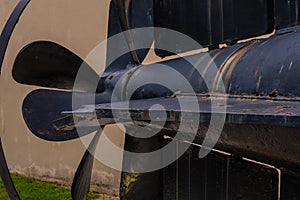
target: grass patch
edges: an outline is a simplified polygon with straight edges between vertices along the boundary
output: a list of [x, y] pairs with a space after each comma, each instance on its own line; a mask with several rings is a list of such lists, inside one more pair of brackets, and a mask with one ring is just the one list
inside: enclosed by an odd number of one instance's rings
[[[12, 175], [12, 178], [16, 188], [19, 194], [21, 199], [28, 200], [26, 199], [35, 200], [71, 200], [71, 191], [55, 184], [48, 183], [39, 181], [29, 178], [16, 175]], [[5, 190], [4, 184], [2, 182], [0, 178], [0, 200], [9, 200], [9, 198]], [[100, 195], [93, 193], [89, 193], [88, 198], [86, 198], [90, 200], [100, 198]]]

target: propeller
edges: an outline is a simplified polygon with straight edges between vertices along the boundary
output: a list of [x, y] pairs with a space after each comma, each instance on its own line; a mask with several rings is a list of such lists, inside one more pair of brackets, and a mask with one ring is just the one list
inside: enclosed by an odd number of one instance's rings
[[49, 41], [36, 41], [27, 45], [20, 51], [15, 60], [13, 67], [12, 73], [14, 80], [21, 84], [38, 86], [52, 88], [72, 90], [75, 79], [79, 70], [83, 71], [85, 77], [81, 76], [80, 89], [77, 84], [77, 89], [84, 91], [88, 91], [90, 87], [89, 87], [94, 81], [99, 79], [99, 75], [85, 62], [79, 57], [71, 51], [64, 47], [59, 44]]
[[[30, 44], [23, 48], [16, 58], [13, 69], [13, 76], [16, 81], [22, 84], [33, 85], [58, 89], [72, 89], [78, 70], [84, 67], [85, 79], [80, 84], [80, 89], [85, 92], [76, 92], [46, 89], [40, 89], [30, 92], [24, 99], [22, 107], [23, 117], [29, 129], [35, 136], [48, 141], [68, 141], [91, 133], [99, 129], [99, 127], [87, 127], [89, 128], [80, 127], [80, 134], [79, 136], [75, 128], [68, 129], [64, 126], [63, 131], [55, 121], [61, 121], [63, 111], [73, 110], [72, 98], [76, 98], [78, 102], [83, 102], [87, 104], [95, 103], [92, 101], [87, 103], [87, 95], [95, 95], [95, 102], [98, 103], [105, 103], [110, 102], [110, 96], [107, 92], [94, 94], [89, 91], [89, 85], [94, 84], [94, 80], [98, 80], [99, 76], [93, 69], [74, 53], [58, 44], [47, 41], [38, 41]], [[98, 131], [84, 155], [76, 172], [72, 188], [72, 195], [73, 199], [84, 199], [89, 189], [91, 175], [93, 163], [93, 154], [101, 132]], [[64, 124], [67, 119], [70, 125], [74, 123], [72, 116], [64, 118]], [[97, 88], [101, 91], [104, 90]]]
[[85, 199], [89, 191], [91, 178], [92, 171], [94, 158], [93, 156], [99, 139], [103, 128], [105, 127], [103, 125], [100, 130], [98, 130], [88, 147], [88, 148], [85, 152], [76, 171], [73, 181], [71, 190], [72, 198], [72, 199], [77, 200], [81, 200]]
[[[99, 127], [90, 127], [88, 128], [80, 127], [80, 136], [79, 136], [75, 128], [67, 131], [65, 127], [63, 131], [58, 127], [53, 126], [55, 120], [62, 118], [61, 112], [63, 111], [72, 110], [72, 96], [78, 99], [82, 99], [82, 102], [89, 104], [85, 99], [88, 93], [75, 93], [64, 91], [50, 90], [38, 89], [40, 90], [35, 90], [28, 94], [24, 100], [22, 108], [23, 116], [27, 126], [34, 135], [42, 139], [49, 141], [66, 141], [78, 138], [79, 137], [93, 132], [99, 129]], [[95, 94], [96, 98], [95, 102], [105, 103], [110, 101], [109, 95], [105, 94]], [[63, 120], [68, 120], [68, 124], [72, 125], [74, 124], [72, 116]]]
[[[64, 127], [63, 131], [58, 127], [54, 126], [56, 120], [60, 118], [63, 111], [72, 110], [72, 97], [85, 99], [85, 96], [90, 94], [89, 88], [89, 84], [94, 84], [89, 80], [99, 79], [99, 75], [86, 63], [74, 53], [60, 45], [49, 41], [36, 41], [23, 48], [16, 58], [13, 68], [12, 74], [16, 82], [27, 85], [32, 85], [49, 88], [31, 91], [25, 98], [23, 102], [22, 109], [23, 116], [27, 126], [34, 135], [42, 139], [49, 141], [64, 141], [71, 140], [96, 131], [100, 127], [91, 127], [81, 130], [81, 136], [78, 135], [76, 129], [66, 130]], [[72, 197], [75, 199], [84, 199], [88, 191], [90, 183], [93, 161], [93, 152], [94, 152], [101, 133], [98, 130], [87, 150], [84, 154], [75, 175], [72, 187]], [[134, 64], [140, 64], [145, 57], [148, 51], [136, 51], [130, 29], [129, 12], [131, 8], [131, 0], [113, 0], [112, 4], [117, 13], [121, 27], [121, 31], [125, 31], [125, 41], [129, 48], [131, 57], [127, 63], [132, 59]], [[21, 0], [10, 18], [1, 35], [0, 41], [6, 45], [1, 45], [0, 52], [0, 64], [2, 62], [10, 36], [22, 12], [30, 0]], [[17, 199], [18, 195], [11, 181], [3, 151], [1, 146], [0, 152], [1, 176], [4, 181], [12, 199]], [[72, 93], [71, 90], [78, 71], [82, 67], [86, 67], [86, 78], [81, 85], [80, 89], [85, 92]], [[95, 94], [95, 98], [96, 103], [106, 103], [110, 102], [110, 95], [104, 92], [103, 84], [99, 84], [97, 90], [103, 92]], [[146, 18], [138, 17], [133, 17], [134, 20], [133, 27], [138, 26], [142, 28], [144, 24], [151, 26], [151, 17], [148, 13]], [[106, 71], [110, 73], [119, 69], [119, 66], [109, 66]], [[74, 123], [72, 117], [68, 117], [64, 119], [69, 121], [70, 123]], [[149, 10], [147, 6], [152, 6], [147, 4], [143, 13]], [[52, 89], [66, 89], [70, 91], [54, 90]], [[136, 6], [144, 2], [137, 1]], [[147, 43], [151, 44], [153, 40], [151, 38]], [[83, 102], [88, 103], [84, 99]]]
[[[42, 87], [49, 87], [49, 89], [39, 89], [31, 92], [24, 98], [22, 109], [24, 119], [28, 127], [35, 136], [48, 141], [65, 141], [77, 138], [79, 137], [75, 129], [64, 131], [59, 130], [57, 127], [53, 126], [53, 121], [62, 117], [60, 112], [68, 110], [72, 110], [72, 98], [76, 98], [80, 102], [84, 102], [87, 104], [94, 102], [87, 102], [86, 95], [93, 95], [89, 88], [94, 82], [99, 80], [99, 75], [86, 63], [79, 57], [71, 51], [60, 45], [49, 41], [36, 41], [25, 46], [16, 57], [13, 67], [12, 73], [15, 80], [21, 84], [41, 86]], [[80, 69], [84, 72], [84, 76], [77, 85], [77, 90], [86, 91], [84, 92], [59, 91], [54, 89], [67, 89], [71, 90], [75, 81], [77, 73]], [[97, 103], [109, 102], [110, 98], [106, 93], [102, 94], [95, 94]], [[82, 129], [81, 132], [83, 136], [96, 130], [93, 128]], [[72, 117], [69, 117], [70, 123], [72, 123]]]
[[134, 64], [139, 64], [141, 63], [135, 50], [134, 42], [130, 31], [129, 14], [130, 10], [131, 0], [115, 0], [119, 15], [122, 30], [124, 33], [124, 34], [127, 44], [129, 48], [132, 59], [134, 62]]
[[[112, 73], [113, 71], [120, 70], [125, 67], [132, 61], [134, 65], [139, 65], [145, 58], [149, 51], [151, 45], [153, 41], [153, 37], [154, 33], [147, 33], [150, 34], [141, 38], [137, 38], [146, 46], [150, 47], [147, 49], [140, 49], [136, 50], [134, 42], [133, 37], [130, 31], [131, 28], [146, 27], [153, 27], [152, 15], [150, 11], [152, 7], [152, 2], [145, 0], [140, 0], [134, 1], [134, 5], [132, 0], [112, 0], [110, 9], [109, 30], [109, 38], [115, 34], [119, 33], [119, 31], [123, 32], [125, 37], [125, 42], [128, 47], [130, 51], [130, 57], [122, 56], [111, 63], [106, 69], [105, 73]], [[73, 181], [72, 190], [72, 198], [81, 200], [86, 197], [90, 183], [90, 179], [92, 168], [91, 166], [93, 161], [92, 155], [87, 150], [83, 157], [77, 170], [75, 177]], [[109, 59], [110, 54], [114, 54], [115, 48], [119, 48], [121, 47], [116, 47], [114, 43], [108, 43], [107, 50], [107, 56]], [[95, 137], [89, 146], [92, 146], [100, 139]], [[120, 24], [121, 30], [115, 26], [117, 22], [113, 20], [119, 20]], [[139, 12], [135, 12], [135, 10], [139, 10]], [[84, 179], [84, 173], [86, 176]], [[86, 184], [83, 186], [82, 184]]]

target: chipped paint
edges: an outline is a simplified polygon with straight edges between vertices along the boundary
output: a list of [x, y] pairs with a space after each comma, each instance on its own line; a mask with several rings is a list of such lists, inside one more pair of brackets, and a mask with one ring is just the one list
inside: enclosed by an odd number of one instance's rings
[[262, 76], [259, 76], [259, 78], [256, 85], [256, 91], [259, 91], [260, 83], [261, 85]]
[[282, 65], [280, 69], [279, 74], [281, 74], [284, 67], [284, 65]]
[[238, 53], [238, 54], [233, 60], [228, 70], [227, 71], [226, 75], [224, 79], [225, 86], [229, 85], [228, 84], [228, 82], [234, 69], [238, 62], [245, 53], [251, 48], [258, 43], [258, 40], [254, 40], [256, 41], [253, 41], [248, 45], [241, 49]]
[[288, 69], [290, 71], [292, 67], [293, 63], [293, 61], [291, 61]]

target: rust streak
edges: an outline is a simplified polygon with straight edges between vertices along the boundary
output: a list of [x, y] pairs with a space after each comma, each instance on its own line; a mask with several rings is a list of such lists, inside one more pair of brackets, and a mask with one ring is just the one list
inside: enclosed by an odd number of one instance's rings
[[222, 64], [219, 69], [215, 78], [212, 90], [215, 91], [217, 90], [217, 86], [220, 78], [223, 72], [236, 55], [236, 54], [239, 50], [245, 46], [246, 45], [242, 46], [237, 49], [228, 56]]
[[116, 2], [117, 4], [119, 15], [121, 26], [124, 33], [125, 38], [132, 58], [135, 63], [133, 64], [140, 64], [140, 62], [137, 54], [135, 50], [134, 42], [130, 31], [129, 12], [130, 7], [131, 3], [131, 0], [117, 0]]
[[239, 51], [237, 56], [235, 57], [230, 66], [228, 70], [227, 71], [224, 81], [225, 86], [227, 87], [228, 83], [229, 80], [234, 69], [238, 62], [244, 54], [256, 44], [259, 42], [257, 40], [253, 42], [243, 48]]
[[205, 53], [203, 56], [201, 56], [194, 66], [191, 70], [191, 71], [188, 77], [189, 77], [189, 81], [190, 80], [196, 69], [197, 67], [198, 69], [198, 67], [209, 55], [209, 53]]
[[[200, 75], [201, 75], [203, 79], [202, 80], [203, 83], [204, 79], [205, 74], [206, 76], [207, 71], [213, 62], [227, 49], [225, 48], [224, 48], [221, 50], [208, 61], [210, 62], [208, 62], [203, 70]], [[198, 62], [195, 66], [201, 65], [200, 64], [200, 62]], [[206, 56], [207, 54], [208, 56], [205, 57], [208, 57], [209, 55], [207, 52]], [[202, 84], [201, 82], [200, 84]]]
[[212, 60], [211, 58], [207, 65], [203, 71], [201, 75], [204, 76], [205, 76], [206, 73], [209, 67], [222, 53], [226, 50], [228, 49], [224, 48], [218, 52], [215, 56], [213, 56]]
[[[230, 55], [228, 56], [222, 64], [220, 68], [214, 81], [213, 90], [213, 91], [217, 91], [218, 89], [218, 87], [222, 78], [226, 72], [231, 74], [235, 66], [238, 61], [252, 46], [258, 42], [259, 41], [254, 41], [256, 42], [251, 42], [244, 45], [240, 47], [236, 50]], [[225, 86], [225, 83], [224, 84]]]

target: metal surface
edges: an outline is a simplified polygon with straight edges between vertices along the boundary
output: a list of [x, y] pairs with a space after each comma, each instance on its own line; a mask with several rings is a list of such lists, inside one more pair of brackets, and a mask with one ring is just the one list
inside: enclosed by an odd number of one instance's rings
[[[272, 200], [278, 199], [278, 172], [273, 168], [268, 167], [246, 161], [240, 158], [228, 156], [216, 153], [211, 153], [206, 157], [202, 159], [198, 158], [199, 147], [195, 146], [191, 146], [188, 151], [175, 162], [163, 170], [164, 176], [164, 194], [162, 199], [166, 200], [177, 199], [197, 199], [201, 200], [208, 199], [219, 199], [217, 200], [238, 199], [261, 199], [263, 200], [268, 199]], [[180, 148], [181, 143], [178, 141], [178, 148]]]
[[[147, 200], [158, 199], [156, 200], [162, 199], [163, 193], [164, 183], [162, 182], [163, 176], [163, 172], [160, 170], [152, 172], [139, 174], [133, 173], [128, 173], [126, 172], [122, 173], [121, 179], [125, 181], [120, 181], [120, 199], [124, 200], [128, 200], [140, 198]], [[145, 139], [136, 138], [126, 134], [124, 146], [124, 150], [137, 153], [150, 152], [154, 151], [160, 148], [163, 141], [163, 137], [159, 134], [153, 137]], [[130, 168], [134, 163], [138, 164], [137, 160], [132, 160], [125, 157], [124, 156], [122, 166], [125, 168]], [[135, 131], [137, 135], [139, 133], [131, 128], [131, 131]], [[156, 159], [162, 159], [162, 155], [161, 157]], [[148, 160], [150, 165], [151, 160]], [[126, 128], [128, 131], [129, 127]]]
[[[278, 199], [279, 195], [278, 189], [279, 179], [279, 173], [275, 168], [266, 166], [258, 163], [249, 162], [248, 160], [232, 156], [213, 152], [203, 159], [198, 158], [199, 146], [191, 145], [184, 155], [170, 165], [163, 169], [153, 172], [143, 174], [123, 173], [121, 187], [121, 199], [134, 199], [142, 196], [146, 199], [161, 199], [165, 200], [182, 199], [202, 200], [211, 199], [218, 199], [222, 200], [235, 199], [259, 199], [263, 200], [268, 199], [273, 200]], [[150, 152], [155, 150], [170, 142], [170, 139], [163, 140], [162, 133], [151, 138], [143, 139], [133, 138], [129, 136], [126, 142], [126, 150], [133, 152]], [[174, 153], [183, 144], [179, 140], [175, 149], [174, 147]], [[160, 155], [162, 160], [169, 155]], [[126, 160], [126, 164], [130, 165], [130, 160]]]
[[[73, 200], [81, 200], [86, 199], [87, 196], [90, 188], [90, 184], [91, 180], [92, 172], [94, 158], [93, 156], [95, 152], [98, 142], [99, 139], [101, 135], [102, 130], [101, 130], [96, 133], [87, 149], [84, 154], [82, 159], [76, 171], [73, 181], [71, 191]], [[105, 127], [100, 127], [103, 128]]]
[[[269, 38], [241, 43], [224, 48], [210, 51], [206, 53], [202, 53], [159, 63], [177, 71], [187, 79], [196, 93], [208, 93], [207, 85], [218, 85], [218, 82], [223, 79], [225, 84], [226, 92], [233, 95], [249, 95], [267, 97], [296, 97], [300, 96], [300, 92], [298, 80], [298, 76], [300, 68], [296, 67], [300, 64], [299, 56], [296, 55], [300, 48], [300, 38], [299, 27], [288, 28], [287, 32], [279, 32]], [[124, 88], [126, 91], [126, 84], [130, 79], [134, 79], [136, 85], [142, 85], [132, 94], [132, 99], [142, 99], [167, 96], [173, 95], [169, 90], [162, 86], [152, 84], [144, 85], [145, 82], [150, 81], [150, 83], [157, 73], [153, 68], [158, 67], [155, 63], [151, 65], [140, 66], [133, 72], [131, 68], [110, 72], [106, 72], [104, 77], [101, 81], [105, 92], [110, 93], [120, 79], [124, 80]], [[220, 70], [217, 74], [207, 73], [208, 69], [214, 65]], [[202, 73], [202, 77], [195, 69], [195, 66]], [[204, 83], [203, 75], [210, 83]], [[159, 74], [168, 78], [168, 74]], [[216, 91], [219, 89], [215, 87], [210, 89]], [[182, 91], [182, 93], [190, 91]]]
[[[299, 104], [300, 90], [298, 78], [300, 61], [297, 53], [300, 49], [298, 42], [300, 40], [299, 27], [293, 27], [292, 32], [276, 34], [269, 38], [237, 44], [229, 47], [208, 52], [171, 60], [161, 63], [179, 72], [189, 81], [196, 93], [200, 93], [198, 100], [201, 113], [200, 122], [205, 124], [210, 122], [211, 103], [207, 86], [202, 76], [207, 76], [205, 80], [210, 80], [214, 91], [218, 91], [217, 84], [223, 78], [228, 96], [227, 105], [216, 105], [221, 108], [225, 107], [227, 111], [226, 125], [219, 142], [219, 147], [227, 151], [234, 152], [241, 155], [245, 154], [251, 158], [269, 162], [275, 165], [296, 169], [300, 162], [298, 151], [300, 146], [294, 142], [300, 140], [297, 132], [300, 122]], [[127, 88], [127, 83], [133, 79], [135, 84], [143, 86], [134, 91], [131, 100], [144, 99], [130, 102], [130, 112], [126, 111], [125, 102], [113, 103], [114, 109], [118, 114], [117, 119], [124, 123], [130, 122], [132, 119], [137, 123], [144, 125], [150, 120], [149, 107], [155, 104], [160, 104], [165, 107], [167, 114], [167, 123], [164, 129], [173, 131], [175, 125], [180, 122], [182, 115], [189, 114], [191, 123], [196, 120], [192, 109], [180, 109], [176, 98], [165, 98], [173, 93], [163, 86], [154, 84], [144, 85], [143, 83], [151, 80], [157, 75], [156, 64], [137, 67], [133, 70], [129, 69], [114, 73], [103, 81], [105, 94], [110, 94], [118, 80], [123, 80], [124, 88], [117, 93], [116, 99], [122, 100]], [[84, 106], [79, 110], [72, 112], [64, 112], [67, 116], [53, 123], [59, 129], [64, 130], [64, 128], [72, 129], [73, 120], [71, 114], [75, 113], [75, 118], [80, 118], [83, 126], [86, 118], [90, 119], [90, 115], [94, 110], [88, 106]], [[115, 123], [111, 110], [111, 104], [101, 104], [96, 106], [97, 117], [101, 125]], [[219, 70], [216, 74], [207, 74], [207, 69], [212, 66], [213, 61]], [[189, 102], [188, 94], [183, 90], [177, 97]], [[202, 73], [201, 77], [191, 63], [195, 64]], [[211, 97], [222, 101], [224, 97], [216, 95]], [[169, 75], [160, 73], [161, 77], [167, 79]], [[207, 59], [209, 54], [213, 60]], [[164, 112], [157, 110], [157, 114]], [[238, 130], [244, 130], [243, 134]], [[247, 135], [252, 135], [248, 139]], [[199, 138], [199, 143], [203, 142]], [[269, 137], [273, 139], [265, 139]]]
[[[300, 138], [297, 132], [300, 122], [299, 101], [282, 101], [251, 98], [229, 98], [226, 105], [216, 105], [221, 107], [226, 106], [227, 109], [225, 125], [221, 136], [216, 147], [228, 152], [258, 160], [262, 162], [267, 162], [279, 167], [286, 167], [295, 170], [300, 166], [300, 155], [295, 152], [300, 152], [300, 148], [297, 142]], [[191, 123], [200, 123], [199, 130], [191, 130], [197, 132], [197, 144], [202, 144], [207, 128], [206, 124], [210, 123], [211, 111], [211, 99], [207, 97], [199, 97], [198, 102], [201, 114], [199, 120], [195, 117], [199, 115], [187, 107], [192, 100], [187, 96], [178, 97], [181, 102], [186, 102], [186, 109], [180, 109], [177, 98], [159, 98], [155, 99], [131, 101], [129, 111], [126, 109], [126, 102], [103, 104], [96, 105], [95, 110], [87, 106], [83, 106], [79, 110], [71, 112], [63, 112], [67, 115], [73, 114], [77, 121], [83, 126], [90, 127], [90, 121], [94, 119], [92, 114], [95, 111], [100, 124], [103, 125], [116, 123], [115, 119], [126, 124], [131, 124], [133, 120], [135, 124], [146, 125], [151, 121], [153, 129], [158, 128], [154, 124], [159, 124], [160, 120], [159, 116], [163, 116], [165, 112], [167, 117], [166, 123], [163, 129], [166, 131], [176, 131], [183, 118]], [[148, 110], [151, 106], [158, 103], [163, 106], [165, 110]], [[193, 136], [192, 132], [186, 131], [185, 134], [188, 138]], [[68, 129], [72, 128], [72, 121], [69, 121]], [[158, 117], [151, 120], [150, 114]], [[217, 103], [219, 97], [213, 97]], [[97, 127], [99, 123], [94, 123], [93, 127]]]
[[281, 200], [296, 200], [300, 199], [300, 190], [299, 192], [300, 184], [300, 174], [294, 174], [284, 170], [282, 171], [281, 180], [282, 184], [281, 191]]
[[[72, 109], [72, 92], [63, 91], [47, 90], [35, 90], [27, 95], [23, 102], [22, 110], [24, 119], [28, 127], [34, 135], [42, 139], [50, 141], [62, 141], [71, 140], [79, 137], [77, 131], [73, 129], [66, 131], [59, 131], [53, 127], [53, 121], [61, 117], [60, 113], [65, 110], [69, 110]], [[99, 94], [101, 95], [96, 95], [96, 99], [101, 102], [109, 102], [108, 96]], [[98, 129], [90, 128], [81, 128], [80, 133], [84, 134], [88, 134]], [[88, 93], [78, 93], [77, 98], [85, 99], [85, 98]]]
[[88, 86], [91, 85], [90, 80], [98, 80], [98, 74], [86, 63], [80, 58], [72, 52], [64, 47], [56, 43], [48, 41], [37, 41], [27, 45], [20, 51], [15, 60], [13, 67], [12, 73], [13, 77], [18, 83], [30, 85], [34, 85], [44, 87], [56, 88], [63, 89], [67, 89], [71, 90], [73, 87], [75, 79], [79, 69], [85, 70], [86, 75], [86, 79], [82, 81], [81, 85], [88, 85], [80, 89], [87, 90]]
[[291, 27], [299, 25], [299, 19], [300, 21], [299, 14], [299, 8], [300, 2], [297, 0], [275, 0], [275, 13], [276, 19], [275, 17], [276, 23], [276, 29], [280, 29], [284, 28]]
[[[299, 70], [300, 32], [298, 10], [299, 0], [249, 1], [230, 0], [226, 3], [222, 0], [193, 1], [157, 0], [153, 2], [145, 0], [112, 0], [110, 6], [108, 37], [113, 36], [131, 28], [150, 27], [157, 25], [178, 30], [192, 37], [204, 46], [208, 46], [210, 51], [159, 63], [165, 65], [178, 72], [187, 80], [198, 95], [197, 102], [201, 112], [199, 120], [194, 117], [198, 114], [191, 108], [180, 109], [177, 98], [181, 99], [188, 105], [191, 101], [189, 91], [182, 90], [175, 95], [167, 88], [158, 84], [143, 84], [159, 75], [164, 79], [170, 79], [169, 74], [160, 71], [156, 63], [149, 65], [136, 65], [143, 61], [150, 49], [134, 50], [134, 43], [140, 39], [127, 32], [119, 43], [109, 41], [107, 45], [107, 67], [99, 82], [96, 97], [96, 108], [88, 105], [78, 105], [78, 110], [72, 111], [72, 97], [70, 92], [61, 91], [39, 90], [30, 93], [25, 99], [23, 105], [23, 115], [28, 127], [37, 136], [48, 141], [65, 141], [79, 137], [76, 132], [73, 116], [78, 120], [85, 135], [97, 130], [99, 125], [114, 124], [116, 118], [125, 124], [127, 131], [131, 128], [131, 121], [141, 126], [148, 125], [151, 120], [154, 130], [156, 122], [163, 120], [159, 116], [166, 111], [167, 120], [161, 133], [149, 140], [137, 139], [126, 136], [125, 149], [137, 152], [147, 152], [161, 147], [166, 140], [163, 136], [173, 137], [183, 116], [189, 117], [189, 123], [200, 123], [193, 145], [194, 150], [189, 151], [177, 161], [166, 169], [146, 174], [122, 174], [123, 181], [128, 179], [133, 185], [121, 184], [121, 199], [140, 198], [143, 194], [147, 199], [279, 199], [279, 179], [278, 170], [289, 171], [292, 175], [283, 173], [282, 199], [298, 198], [297, 188], [300, 160], [299, 132], [300, 122], [300, 95]], [[211, 116], [212, 98], [216, 99], [217, 107], [226, 109], [226, 123], [216, 148], [234, 156], [212, 154], [202, 160], [198, 159], [195, 146], [202, 144]], [[91, 155], [87, 150], [75, 175], [72, 194], [74, 199], [83, 199], [88, 191], [93, 161]], [[175, 52], [192, 50], [194, 48], [180, 49], [176, 41], [170, 41], [168, 36], [150, 32], [142, 41], [150, 46], [155, 36], [156, 53], [163, 57], [171, 54], [159, 50], [159, 43], [175, 43]], [[126, 110], [125, 96], [132, 80], [141, 87], [136, 90], [130, 98], [130, 110]], [[35, 63], [33, 56], [37, 53], [29, 51], [26, 55], [26, 48], [17, 63]], [[227, 95], [210, 96], [209, 91], [219, 92], [218, 85], [223, 79]], [[255, 39], [240, 43], [236, 41], [273, 32], [273, 36], [263, 39]], [[114, 53], [123, 48], [128, 48], [130, 52], [113, 61]], [[27, 80], [21, 83], [50, 86], [41, 82], [30, 83], [31, 76], [20, 75], [18, 79], [23, 78]], [[114, 94], [113, 108], [111, 102], [112, 93], [118, 81], [122, 81], [122, 88]], [[243, 160], [242, 156], [275, 166], [271, 167]], [[80, 59], [64, 49], [60, 49], [64, 54], [69, 54], [78, 67]], [[150, 110], [151, 105], [161, 104], [166, 110]], [[213, 74], [208, 73], [214, 63], [219, 71]], [[77, 97], [83, 99], [90, 93], [79, 93]], [[129, 160], [124, 160], [123, 165], [127, 167], [133, 163]], [[219, 48], [219, 43], [226, 43], [227, 47]], [[226, 105], [217, 102], [223, 102], [224, 98], [229, 98]], [[185, 136], [190, 137], [192, 133], [186, 129]], [[150, 120], [150, 112], [158, 117]], [[56, 75], [56, 87], [61, 87]], [[93, 150], [96, 139], [89, 145]], [[76, 70], [71, 69], [72, 78]], [[186, 142], [183, 137], [178, 143]], [[36, 76], [43, 74], [37, 70]], [[118, 115], [113, 117], [112, 110]], [[96, 117], [91, 114], [96, 112]], [[91, 120], [97, 123], [91, 124]]]
[[[110, 4], [109, 20], [108, 31], [108, 39], [118, 34], [120, 34], [124, 36], [123, 40], [118, 40], [118, 44], [113, 40], [108, 40], [107, 49], [107, 67], [106, 72], [115, 72], [119, 70], [126, 69], [126, 66], [136, 64], [143, 61], [149, 51], [149, 49], [154, 39], [153, 32], [149, 31], [143, 35], [143, 38], [134, 38], [134, 31], [124, 33], [128, 35], [126, 37], [122, 32], [127, 30], [128, 26], [131, 29], [147, 27], [153, 27], [153, 5], [152, 1], [144, 0], [113, 0]], [[134, 49], [134, 44], [137, 42], [143, 44], [149, 48], [145, 49]], [[125, 54], [117, 58], [114, 57], [114, 55], [119, 55], [118, 51], [122, 49], [128, 49], [128, 53]], [[125, 2], [130, 7], [125, 8]], [[132, 55], [131, 51], [132, 52], [137, 55]], [[123, 23], [120, 23], [122, 19]]]
[[140, 64], [140, 61], [136, 52], [134, 43], [130, 30], [131, 29], [130, 26], [129, 19], [130, 21], [129, 14], [131, 4], [131, 0], [115, 0], [118, 10], [121, 24], [122, 30], [123, 31], [125, 36], [126, 42], [128, 45], [132, 59], [135, 62], [132, 64]]
[[[270, 33], [274, 30], [274, 25], [273, 0], [267, 0], [263, 1], [257, 0], [246, 0], [242, 1], [236, 0], [219, 0], [215, 1], [207, 0], [201, 1], [193, 0], [188, 2], [184, 2], [179, 0], [155, 0], [154, 14], [155, 26], [167, 28], [178, 31], [190, 37], [199, 43], [202, 47], [213, 46], [218, 49], [217, 45], [223, 43], [234, 43], [239, 40]], [[181, 53], [192, 49], [194, 47], [188, 47], [178, 41], [174, 41], [170, 36], [159, 31], [156, 31], [155, 40], [156, 47], [170, 45], [180, 49]], [[156, 53], [162, 57], [170, 55], [170, 53], [156, 49]]]
[[[219, 110], [226, 110], [226, 123], [231, 124], [243, 124], [270, 125], [289, 127], [300, 127], [300, 101], [296, 99], [293, 101], [277, 100], [273, 98], [266, 99], [253, 97], [246, 97], [228, 98], [226, 106], [220, 103], [224, 102], [224, 97], [209, 97], [202, 95], [198, 98], [198, 102], [201, 113], [200, 122], [203, 123], [209, 123], [211, 111], [211, 99], [214, 99], [214, 101], [219, 108], [223, 107], [227, 108]], [[90, 105], [84, 106], [77, 110], [69, 112], [62, 112], [66, 115], [73, 115], [82, 121], [84, 121], [87, 115], [96, 111], [97, 117], [102, 125], [107, 120], [115, 117], [119, 120], [126, 122], [131, 120], [138, 121], [149, 121], [150, 119], [149, 112], [156, 113], [157, 116], [164, 116], [163, 113], [167, 112], [167, 117], [166, 121], [176, 123], [181, 121], [182, 116], [186, 113], [189, 121], [194, 122], [199, 121], [194, 117], [198, 114], [189, 106], [193, 98], [188, 96], [179, 94], [176, 98], [169, 97], [144, 100], [137, 100], [129, 102], [130, 107], [128, 112], [126, 108], [127, 102], [100, 104], [96, 105], [94, 110]], [[148, 110], [157, 102], [166, 109], [164, 110]], [[178, 101], [185, 103], [185, 108], [180, 108]], [[160, 121], [160, 118], [156, 118], [151, 121]], [[115, 112], [113, 117], [112, 109]], [[224, 114], [220, 112], [219, 114]]]

